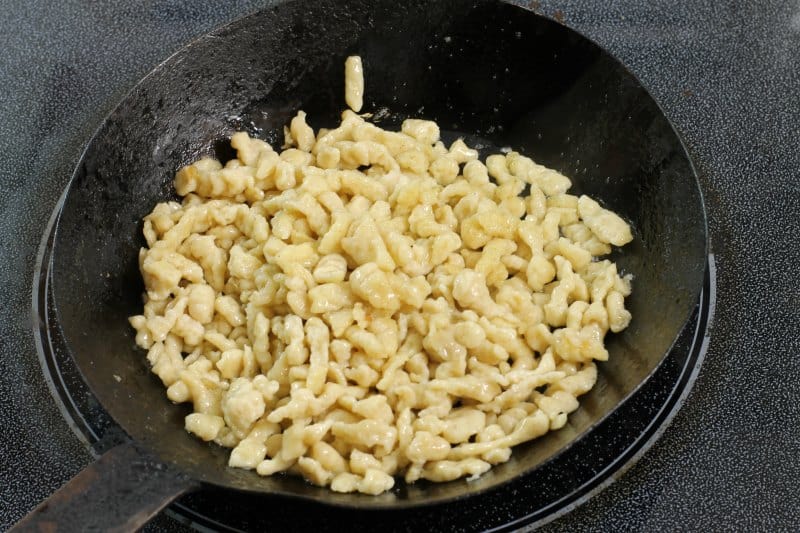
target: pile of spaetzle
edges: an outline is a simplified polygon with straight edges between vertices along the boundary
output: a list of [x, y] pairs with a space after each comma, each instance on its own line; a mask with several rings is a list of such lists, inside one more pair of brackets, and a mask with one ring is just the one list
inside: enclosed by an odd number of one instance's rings
[[[396, 477], [442, 481], [478, 476], [510, 458], [511, 447], [562, 427], [596, 380], [595, 360], [607, 360], [604, 335], [625, 329], [631, 318], [623, 303], [631, 289], [629, 276], [620, 276], [614, 263], [598, 258], [633, 239], [628, 224], [590, 198], [569, 195], [570, 179], [515, 152], [487, 157], [485, 163], [460, 139], [445, 147], [435, 122], [407, 119], [399, 132], [384, 131], [348, 109], [337, 129], [313, 131], [301, 110], [286, 130], [286, 148], [278, 154], [267, 143], [238, 132], [230, 139], [238, 157], [224, 164], [205, 158], [179, 170], [174, 183], [183, 201], [159, 203], [143, 222], [147, 248], [140, 250], [140, 266], [146, 289], [143, 314], [131, 317], [137, 340], [173, 402], [192, 402], [194, 412], [186, 417], [185, 428], [198, 437], [232, 449], [228, 464], [267, 475], [288, 470], [339, 492], [381, 493], [393, 487]], [[348, 60], [348, 104], [359, 111], [363, 90], [359, 60]]]

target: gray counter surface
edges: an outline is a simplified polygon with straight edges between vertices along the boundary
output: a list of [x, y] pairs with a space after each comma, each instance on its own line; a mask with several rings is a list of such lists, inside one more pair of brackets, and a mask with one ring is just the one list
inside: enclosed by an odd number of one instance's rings
[[[793, 1], [668, 2], [574, 0], [533, 2], [535, 9], [581, 32], [611, 51], [641, 79], [685, 138], [700, 173], [717, 265], [717, 306], [710, 347], [694, 389], [662, 438], [621, 478], [583, 506], [545, 526], [546, 531], [795, 530], [800, 519], [800, 285], [796, 280], [800, 256], [800, 3]], [[42, 377], [34, 346], [31, 317], [31, 280], [41, 233], [86, 141], [108, 111], [150, 69], [194, 37], [264, 5], [264, 1], [92, 1], [0, 2], [0, 250], [0, 367], [0, 528], [7, 528], [88, 463], [90, 456], [60, 416]], [[184, 529], [163, 515], [147, 526], [149, 531]]]

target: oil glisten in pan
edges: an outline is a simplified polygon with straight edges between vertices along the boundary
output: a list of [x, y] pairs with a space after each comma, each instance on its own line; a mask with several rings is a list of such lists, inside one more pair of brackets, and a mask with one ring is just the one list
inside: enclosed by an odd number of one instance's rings
[[[702, 282], [706, 252], [706, 228], [701, 198], [692, 167], [672, 127], [638, 81], [606, 53], [569, 29], [513, 6], [492, 2], [324, 2], [298, 1], [252, 15], [195, 42], [179, 52], [140, 83], [98, 130], [76, 171], [57, 228], [53, 269], [54, 296], [61, 328], [78, 365], [101, 404], [126, 432], [166, 463], [173, 464], [195, 479], [229, 488], [296, 495], [335, 504], [368, 507], [403, 507], [476, 494], [547, 461], [609, 413], [655, 369], [677, 336], [696, 301]], [[634, 274], [634, 293], [626, 302], [635, 319], [625, 332], [608, 337], [609, 362], [600, 365], [598, 385], [584, 397], [566, 428], [515, 449], [511, 461], [495, 468], [476, 482], [403, 485], [380, 497], [333, 493], [291, 476], [262, 478], [251, 472], [226, 467], [227, 450], [198, 441], [182, 429], [188, 407], [169, 404], [158, 378], [150, 374], [144, 352], [135, 348], [127, 317], [140, 310], [142, 285], [136, 258], [143, 241], [140, 222], [156, 202], [173, 197], [172, 180], [176, 169], [206, 154], [229, 159], [228, 137], [239, 128], [276, 144], [287, 121], [302, 106], [315, 128], [332, 125], [344, 106], [342, 61], [353, 52], [361, 55], [368, 73], [364, 111], [388, 109], [392, 123], [411, 116], [436, 120], [442, 128], [496, 146], [509, 146], [571, 177], [574, 194], [589, 194], [631, 222], [636, 238], [614, 259], [623, 270]]]

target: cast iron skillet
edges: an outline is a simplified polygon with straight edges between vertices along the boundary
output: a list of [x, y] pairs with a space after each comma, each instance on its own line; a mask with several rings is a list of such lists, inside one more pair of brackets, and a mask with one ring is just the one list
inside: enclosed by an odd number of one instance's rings
[[[360, 508], [401, 508], [476, 495], [559, 456], [558, 452], [587, 433], [636, 389], [659, 365], [689, 316], [701, 288], [706, 255], [706, 225], [701, 195], [690, 161], [668, 120], [635, 78], [598, 46], [563, 26], [515, 6], [493, 1], [336, 1], [298, 0], [253, 14], [197, 40], [170, 58], [139, 83], [97, 130], [76, 169], [57, 226], [52, 268], [54, 295], [60, 325], [76, 363], [98, 401], [133, 440], [109, 452], [26, 518], [24, 524], [55, 522], [68, 525], [138, 526], [183, 492], [208, 484], [230, 489], [277, 494]], [[627, 303], [635, 319], [627, 330], [609, 338], [610, 361], [600, 365], [599, 381], [565, 428], [514, 450], [513, 459], [472, 483], [402, 485], [379, 497], [334, 493], [290, 476], [258, 477], [254, 472], [226, 468], [227, 450], [201, 442], [182, 429], [188, 406], [171, 405], [158, 378], [150, 373], [143, 350], [136, 348], [127, 317], [140, 312], [142, 287], [136, 256], [143, 243], [141, 220], [158, 201], [173, 198], [172, 179], [177, 168], [205, 155], [229, 159], [228, 137], [241, 129], [278, 145], [283, 125], [302, 107], [315, 127], [333, 125], [343, 107], [343, 61], [348, 54], [361, 54], [366, 68], [366, 109], [395, 123], [410, 115], [438, 121], [451, 138], [460, 133], [490, 149], [508, 145], [573, 178], [573, 193], [588, 193], [632, 222], [636, 239], [613, 257], [622, 269], [635, 275], [634, 291]]]

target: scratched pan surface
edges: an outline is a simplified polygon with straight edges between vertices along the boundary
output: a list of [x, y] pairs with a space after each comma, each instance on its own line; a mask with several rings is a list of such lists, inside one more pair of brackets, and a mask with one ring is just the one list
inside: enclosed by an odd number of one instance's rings
[[[232, 489], [290, 495], [340, 505], [368, 507], [404, 507], [475, 495], [551, 460], [578, 438], [590, 438], [591, 428], [624, 401], [658, 366], [687, 320], [702, 286], [707, 242], [704, 210], [693, 167], [676, 133], [655, 102], [628, 71], [600, 48], [571, 30], [518, 7], [496, 2], [355, 0], [344, 2], [300, 0], [253, 14], [197, 40], [160, 65], [131, 92], [95, 133], [75, 173], [58, 223], [53, 262], [54, 295], [60, 326], [86, 382], [108, 413], [132, 437], [162, 459], [202, 482]], [[232, 157], [226, 140], [239, 129], [279, 145], [283, 125], [302, 107], [314, 127], [334, 125], [343, 103], [343, 60], [350, 53], [363, 56], [366, 73], [365, 111], [381, 111], [392, 124], [408, 116], [435, 119], [451, 135], [461, 134], [488, 147], [510, 146], [573, 178], [573, 193], [587, 193], [632, 222], [636, 239], [613, 257], [624, 271], [634, 274], [634, 293], [626, 302], [634, 317], [629, 329], [608, 338], [609, 362], [601, 364], [598, 385], [581, 399], [581, 406], [564, 429], [515, 449], [512, 459], [474, 482], [400, 484], [380, 497], [336, 494], [291, 476], [258, 477], [254, 472], [226, 467], [228, 450], [201, 442], [183, 431], [183, 419], [190, 407], [170, 404], [158, 378], [150, 373], [143, 350], [137, 349], [126, 317], [140, 312], [142, 287], [136, 253], [143, 244], [141, 220], [159, 201], [175, 198], [171, 183], [176, 169], [203, 156]]]

